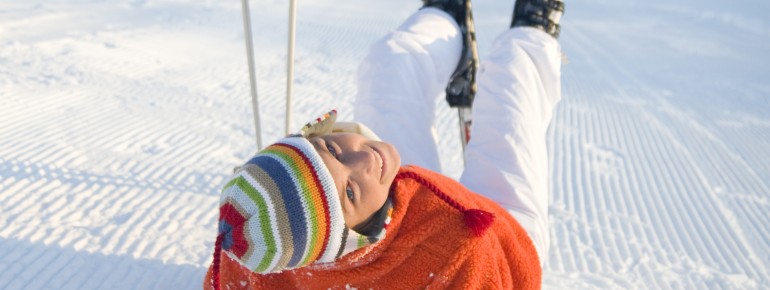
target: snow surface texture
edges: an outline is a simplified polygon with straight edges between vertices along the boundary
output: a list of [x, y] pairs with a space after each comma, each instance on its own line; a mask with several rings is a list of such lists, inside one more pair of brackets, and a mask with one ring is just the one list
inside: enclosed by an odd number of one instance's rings
[[[213, 250], [219, 190], [232, 168], [256, 152], [239, 1], [167, 0], [75, 1], [7, 0], [0, 2], [0, 289], [199, 289]], [[770, 56], [769, 1], [568, 0], [561, 41], [570, 62], [563, 68], [563, 98], [548, 135], [552, 171], [551, 252], [543, 275], [546, 289], [770, 289], [770, 116]], [[299, 0], [293, 130], [328, 108], [338, 108], [341, 120], [350, 120], [356, 67], [369, 45], [420, 6], [420, 1]], [[288, 1], [251, 0], [265, 143], [279, 139], [283, 131]], [[481, 55], [508, 23], [513, 1], [474, 0]], [[456, 178], [462, 169], [455, 114], [439, 99], [438, 122], [445, 173]]]

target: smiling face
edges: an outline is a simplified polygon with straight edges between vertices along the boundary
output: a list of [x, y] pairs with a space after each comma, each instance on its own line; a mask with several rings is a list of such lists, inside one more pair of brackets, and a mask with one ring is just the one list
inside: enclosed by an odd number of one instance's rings
[[400, 167], [400, 157], [394, 146], [383, 142], [370, 140], [358, 134], [350, 133], [335, 133], [308, 138], [318, 152], [332, 176], [337, 187], [346, 225], [353, 230], [363, 227], [384, 204], [389, 193], [389, 189]]

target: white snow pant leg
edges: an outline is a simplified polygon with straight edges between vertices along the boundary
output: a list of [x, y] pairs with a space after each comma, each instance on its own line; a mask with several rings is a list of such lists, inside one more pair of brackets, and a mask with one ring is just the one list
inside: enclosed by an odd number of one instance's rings
[[549, 242], [548, 215], [549, 176], [546, 143], [546, 131], [551, 120], [554, 108], [561, 98], [560, 73], [561, 57], [560, 46], [556, 40], [539, 30], [531, 28], [516, 28], [503, 33], [494, 42], [488, 59], [482, 63], [478, 79], [479, 89], [473, 107], [473, 119], [470, 142], [466, 150], [466, 167], [460, 180], [466, 187], [495, 201], [508, 210], [529, 234], [537, 250], [542, 266], [547, 259]]
[[462, 50], [462, 39], [457, 24], [447, 13], [434, 8], [426, 8], [418, 11], [409, 18], [395, 31], [387, 35], [374, 44], [358, 69], [358, 90], [354, 107], [354, 118], [372, 129], [381, 139], [394, 145], [400, 153], [403, 164], [413, 164], [440, 172], [441, 167], [436, 146], [436, 131], [433, 123], [436, 98], [442, 95], [449, 78], [456, 67]]

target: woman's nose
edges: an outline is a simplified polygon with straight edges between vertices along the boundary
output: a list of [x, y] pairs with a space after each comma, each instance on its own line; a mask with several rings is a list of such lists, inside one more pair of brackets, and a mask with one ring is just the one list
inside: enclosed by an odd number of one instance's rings
[[366, 149], [362, 148], [361, 150], [357, 151], [353, 155], [351, 159], [351, 164], [348, 165], [354, 170], [360, 172], [371, 173], [373, 170], [373, 166], [376, 162], [372, 153]]

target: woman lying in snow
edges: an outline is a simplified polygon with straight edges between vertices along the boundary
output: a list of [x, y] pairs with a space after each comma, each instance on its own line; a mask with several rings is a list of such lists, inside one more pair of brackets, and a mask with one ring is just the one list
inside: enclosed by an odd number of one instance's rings
[[[359, 70], [355, 116], [360, 123], [335, 123], [336, 111], [305, 127], [300, 134], [282, 139], [265, 149], [239, 168], [222, 193], [218, 234], [213, 262], [204, 281], [204, 289], [371, 288], [403, 289], [428, 288], [528, 289], [541, 287], [541, 266], [548, 252], [548, 168], [545, 136], [553, 111], [560, 98], [560, 51], [557, 22], [564, 3], [553, 1], [518, 0], [511, 29], [501, 34], [495, 41], [478, 77], [479, 89], [473, 108], [473, 137], [465, 151], [467, 161], [460, 182], [441, 175], [433, 127], [435, 97], [440, 96], [461, 57], [463, 42], [459, 23], [464, 23], [463, 1], [423, 1], [427, 4], [396, 30], [374, 44]], [[391, 143], [382, 142], [372, 131]]]

